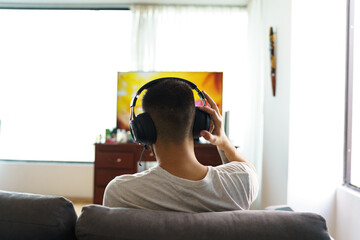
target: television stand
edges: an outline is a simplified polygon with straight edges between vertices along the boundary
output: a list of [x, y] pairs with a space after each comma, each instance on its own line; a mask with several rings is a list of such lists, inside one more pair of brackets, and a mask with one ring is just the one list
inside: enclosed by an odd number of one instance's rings
[[[143, 146], [133, 143], [123, 143], [109, 144], [95, 144], [94, 190], [94, 204], [102, 204], [103, 196], [105, 188], [110, 181], [117, 176], [124, 174], [133, 174], [138, 172], [138, 161], [143, 150]], [[215, 146], [208, 144], [195, 144], [195, 154], [199, 162], [205, 165], [216, 166], [222, 164], [219, 154]], [[156, 161], [155, 157], [149, 149], [145, 151], [142, 160], [143, 162], [150, 161]]]

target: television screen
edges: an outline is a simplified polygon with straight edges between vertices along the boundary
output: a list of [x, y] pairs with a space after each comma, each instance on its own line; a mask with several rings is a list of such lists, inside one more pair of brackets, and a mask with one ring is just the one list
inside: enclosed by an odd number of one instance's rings
[[[117, 128], [122, 129], [129, 130], [130, 108], [130, 102], [135, 95], [139, 88], [148, 82], [155, 79], [165, 77], [179, 77], [190, 81], [197, 85], [200, 90], [205, 90], [213, 99], [216, 103], [221, 113], [222, 113], [222, 96], [223, 74], [222, 72], [118, 72], [117, 102]], [[136, 104], [135, 114], [138, 114], [142, 112], [141, 101], [142, 103], [142, 95], [147, 91], [143, 91]], [[197, 93], [194, 92], [196, 106], [201, 106], [202, 103]]]

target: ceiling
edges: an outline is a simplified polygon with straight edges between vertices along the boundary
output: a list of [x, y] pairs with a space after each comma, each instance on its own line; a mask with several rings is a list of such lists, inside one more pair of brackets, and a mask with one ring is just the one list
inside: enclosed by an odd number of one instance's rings
[[246, 6], [250, 0], [0, 0], [0, 8], [113, 8], [128, 7], [134, 4], [148, 4], [171, 5], [190, 5], [213, 6]]

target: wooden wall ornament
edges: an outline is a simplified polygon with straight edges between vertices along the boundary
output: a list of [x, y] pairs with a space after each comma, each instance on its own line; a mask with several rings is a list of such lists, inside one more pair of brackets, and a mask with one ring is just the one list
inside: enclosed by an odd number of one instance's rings
[[272, 91], [274, 97], [276, 94], [276, 66], [275, 49], [275, 44], [273, 28], [271, 26], [270, 29], [269, 33], [270, 47], [270, 51], [271, 69], [271, 77]]

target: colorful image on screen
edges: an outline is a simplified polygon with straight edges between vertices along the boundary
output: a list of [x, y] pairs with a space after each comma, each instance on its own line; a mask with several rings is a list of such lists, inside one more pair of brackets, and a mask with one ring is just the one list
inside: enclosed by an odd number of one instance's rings
[[[197, 85], [199, 90], [205, 90], [212, 98], [216, 102], [221, 114], [222, 112], [222, 96], [223, 74], [222, 72], [119, 72], [118, 75], [117, 104], [117, 128], [122, 129], [129, 130], [130, 108], [130, 102], [135, 95], [139, 88], [148, 82], [158, 78], [167, 77], [179, 77], [190, 81]], [[140, 96], [136, 104], [135, 114], [137, 115], [142, 112], [141, 102], [142, 100], [142, 95], [147, 91], [143, 91]], [[194, 90], [195, 102], [195, 106], [201, 106], [202, 102], [196, 92]]]

